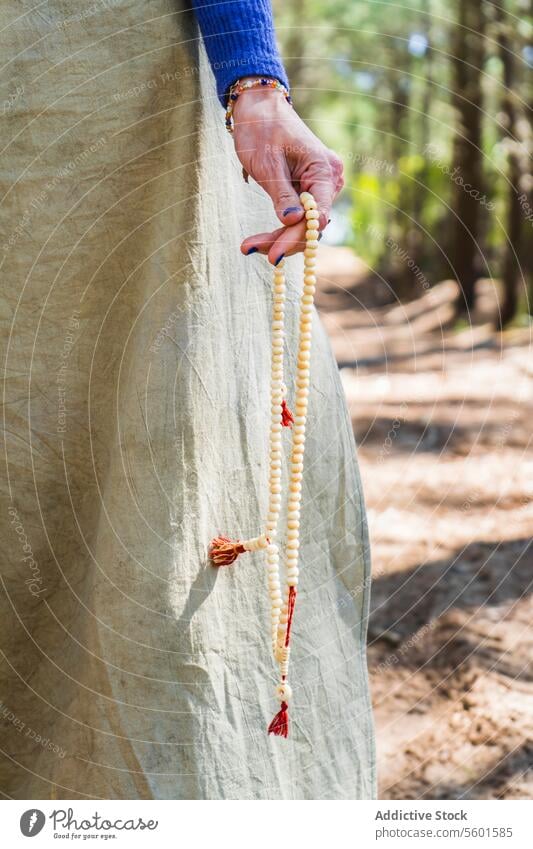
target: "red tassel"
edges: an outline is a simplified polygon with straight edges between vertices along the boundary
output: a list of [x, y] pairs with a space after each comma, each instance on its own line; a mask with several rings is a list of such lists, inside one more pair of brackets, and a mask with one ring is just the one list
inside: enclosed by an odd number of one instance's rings
[[268, 728], [268, 734], [272, 733], [275, 735], [287, 738], [288, 736], [289, 725], [288, 720], [288, 703], [284, 701], [281, 704], [281, 708], [280, 710], [273, 719]]
[[291, 427], [294, 422], [294, 417], [285, 400], [283, 398], [281, 408], [282, 408], [281, 419], [283, 427]]
[[245, 552], [245, 549], [239, 540], [236, 541], [224, 536], [215, 537], [211, 542], [209, 556], [213, 563], [216, 567], [231, 565], [237, 559], [239, 555]]

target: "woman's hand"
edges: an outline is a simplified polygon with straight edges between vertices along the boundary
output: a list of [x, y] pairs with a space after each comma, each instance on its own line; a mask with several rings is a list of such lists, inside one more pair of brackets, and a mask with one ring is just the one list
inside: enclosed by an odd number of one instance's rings
[[270, 196], [277, 214], [283, 226], [272, 232], [259, 234], [245, 238], [240, 250], [247, 255], [256, 251], [267, 254], [270, 262], [274, 265], [284, 257], [303, 250], [305, 243], [305, 226], [304, 211], [298, 198], [301, 191], [309, 191], [317, 202], [319, 213], [319, 229], [323, 230], [328, 222], [333, 201], [343, 186], [343, 168], [341, 160], [312, 133], [278, 90], [254, 88], [241, 93], [233, 108], [235, 150], [244, 169]]

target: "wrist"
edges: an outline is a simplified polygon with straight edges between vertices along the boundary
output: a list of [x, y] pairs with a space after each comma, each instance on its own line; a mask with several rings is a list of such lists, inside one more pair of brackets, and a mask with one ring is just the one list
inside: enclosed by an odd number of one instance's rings
[[236, 124], [241, 120], [253, 112], [261, 113], [266, 116], [278, 111], [281, 112], [291, 108], [282, 93], [278, 90], [272, 89], [265, 89], [253, 88], [243, 92], [235, 103], [233, 109], [233, 119]]
[[238, 79], [229, 89], [228, 104], [226, 115], [226, 126], [230, 133], [233, 132], [234, 121], [239, 121], [244, 116], [249, 116], [251, 111], [258, 111], [263, 114], [266, 109], [269, 115], [278, 110], [282, 112], [291, 104], [291, 99], [287, 88], [275, 78], [252, 75]]

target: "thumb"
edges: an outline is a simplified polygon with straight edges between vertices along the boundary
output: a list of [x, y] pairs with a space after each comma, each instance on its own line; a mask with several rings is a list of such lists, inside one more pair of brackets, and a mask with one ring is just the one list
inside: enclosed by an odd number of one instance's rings
[[272, 200], [277, 215], [280, 221], [286, 226], [293, 225], [302, 219], [305, 213], [299, 198], [299, 194], [292, 185], [290, 174], [285, 159], [278, 161], [272, 169], [268, 176], [263, 180], [261, 184]]

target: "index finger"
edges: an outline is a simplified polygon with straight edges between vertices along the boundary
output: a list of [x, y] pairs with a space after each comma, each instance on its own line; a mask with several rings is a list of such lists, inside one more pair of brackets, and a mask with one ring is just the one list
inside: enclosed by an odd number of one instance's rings
[[319, 215], [319, 230], [324, 230], [330, 218], [332, 204], [343, 185], [342, 172], [342, 164], [340, 160], [333, 163], [318, 161], [310, 166], [301, 181], [301, 189], [312, 194], [317, 204]]

